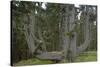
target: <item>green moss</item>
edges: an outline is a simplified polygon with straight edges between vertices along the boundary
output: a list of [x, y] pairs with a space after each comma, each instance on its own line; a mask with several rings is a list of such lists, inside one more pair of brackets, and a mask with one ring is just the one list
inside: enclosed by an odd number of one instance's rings
[[32, 58], [34, 59], [23, 60], [19, 62], [14, 64], [14, 66], [18, 66], [29, 65], [36, 65], [39, 64], [37, 65], [42, 64], [52, 64], [53, 62], [49, 60], [41, 60], [36, 58]]

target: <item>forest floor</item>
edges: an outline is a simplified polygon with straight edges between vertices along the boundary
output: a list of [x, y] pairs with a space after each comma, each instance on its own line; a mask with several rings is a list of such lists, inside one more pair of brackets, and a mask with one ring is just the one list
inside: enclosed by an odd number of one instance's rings
[[90, 61], [88, 62], [93, 61], [97, 61], [97, 52], [95, 51], [87, 51], [89, 52], [85, 52], [81, 54], [79, 54], [81, 55], [77, 57], [75, 61], [76, 62], [86, 62]]
[[[80, 53], [80, 57], [79, 55], [75, 60], [75, 62], [84, 62], [97, 61], [97, 52], [95, 51], [87, 51], [89, 52], [85, 52], [81, 54]], [[54, 62], [49, 60], [42, 60], [35, 58], [31, 58], [33, 59], [23, 60], [19, 62], [14, 64], [14, 66], [19, 66], [22, 65], [20, 66], [25, 65], [34, 65], [47, 64], [54, 64]], [[68, 63], [70, 62], [65, 62]]]

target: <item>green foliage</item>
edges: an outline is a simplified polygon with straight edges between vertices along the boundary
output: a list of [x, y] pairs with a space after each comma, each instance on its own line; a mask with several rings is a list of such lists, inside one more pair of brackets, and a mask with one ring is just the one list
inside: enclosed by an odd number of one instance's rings
[[72, 32], [67, 32], [66, 34], [67, 36], [71, 36]]
[[66, 35], [67, 37], [72, 38], [73, 36], [73, 31], [69, 31], [71, 32], [67, 32]]
[[17, 62], [22, 59], [27, 59], [28, 57], [27, 53], [28, 55], [28, 49], [27, 44], [24, 37], [23, 33], [22, 33], [18, 30], [14, 30], [13, 35], [13, 40], [12, 47], [13, 45], [12, 50], [12, 60], [13, 62]]

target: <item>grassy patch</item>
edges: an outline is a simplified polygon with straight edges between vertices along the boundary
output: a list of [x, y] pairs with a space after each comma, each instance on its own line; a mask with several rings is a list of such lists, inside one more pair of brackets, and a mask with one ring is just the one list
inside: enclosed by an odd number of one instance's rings
[[[79, 55], [75, 60], [75, 62], [82, 62], [95, 61], [97, 60], [97, 55], [96, 51], [87, 51], [89, 52], [85, 52], [81, 54], [80, 53], [80, 57]], [[31, 58], [33, 59], [23, 60], [19, 62], [14, 64], [14, 66], [27, 65], [33, 65], [46, 64], [54, 64], [54, 62], [49, 60], [42, 60], [35, 58]], [[64, 62], [69, 63], [67, 60]], [[61, 63], [62, 63], [62, 62], [61, 61]]]
[[77, 57], [75, 61], [76, 62], [84, 62], [93, 61], [97, 61], [97, 55], [96, 51], [87, 51], [89, 52], [85, 52], [81, 54], [79, 54], [81, 55]]
[[27, 65], [33, 65], [46, 64], [52, 64], [54, 62], [47, 60], [41, 60], [36, 58], [32, 58], [34, 59], [23, 60], [19, 62], [14, 64], [14, 66]]

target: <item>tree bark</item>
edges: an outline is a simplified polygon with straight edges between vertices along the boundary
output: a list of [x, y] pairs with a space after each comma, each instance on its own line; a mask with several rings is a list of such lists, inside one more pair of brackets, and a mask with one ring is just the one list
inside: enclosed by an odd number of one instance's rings
[[84, 41], [85, 39], [84, 43], [83, 43], [79, 46], [77, 50], [77, 54], [79, 54], [85, 50], [88, 46], [90, 41], [89, 34], [89, 7], [86, 7], [86, 12], [85, 12], [83, 17], [85, 18], [84, 23], [85, 24], [84, 29], [84, 39], [85, 37]]
[[68, 56], [67, 52], [68, 53], [70, 41], [70, 37], [65, 34], [69, 32], [69, 13], [68, 15], [69, 9], [69, 5], [66, 6], [65, 4], [65, 8], [62, 8], [66, 10], [65, 11], [62, 15], [63, 15], [61, 26], [61, 34], [60, 32], [61, 38], [61, 43], [62, 47], [63, 51], [62, 49], [64, 56], [64, 60], [68, 59], [67, 58], [67, 54]]
[[30, 13], [32, 14], [25, 15], [23, 19], [25, 24], [24, 25], [24, 32], [25, 36], [28, 46], [30, 53], [33, 54], [35, 50], [35, 48], [36, 48], [34, 44], [34, 37], [33, 39], [34, 32], [34, 27], [35, 19], [34, 15], [31, 15], [34, 13]]

